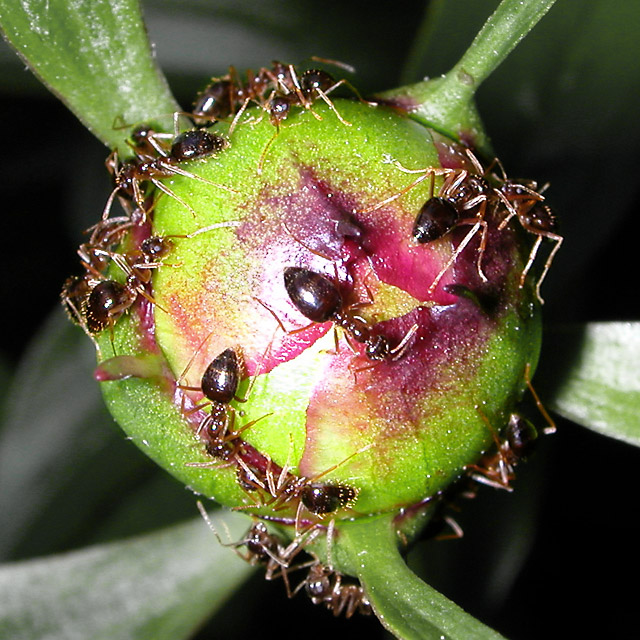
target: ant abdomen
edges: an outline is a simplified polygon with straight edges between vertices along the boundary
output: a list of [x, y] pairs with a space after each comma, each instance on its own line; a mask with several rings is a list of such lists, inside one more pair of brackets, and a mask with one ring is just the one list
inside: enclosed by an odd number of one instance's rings
[[230, 116], [234, 108], [237, 91], [230, 79], [221, 79], [208, 85], [198, 96], [194, 102], [193, 109], [190, 115], [197, 125], [209, 125], [218, 120], [222, 120]]
[[196, 129], [183, 132], [177, 135], [172, 144], [170, 154], [170, 158], [174, 161], [178, 162], [191, 160], [203, 157], [221, 151], [227, 144], [226, 140], [218, 135], [210, 133], [204, 130]]
[[519, 458], [526, 458], [532, 452], [538, 433], [534, 425], [529, 420], [517, 413], [512, 413], [506, 431], [506, 438], [510, 450]]
[[357, 496], [357, 491], [351, 487], [346, 485], [313, 483], [309, 483], [304, 485], [300, 491], [300, 499], [302, 503], [310, 512], [321, 516], [330, 513], [332, 513], [354, 501]]
[[113, 280], [106, 280], [99, 283], [91, 290], [86, 303], [85, 316], [87, 328], [90, 333], [98, 333], [114, 322], [120, 314], [130, 307], [137, 297], [137, 293], [128, 286]]
[[533, 232], [557, 232], [557, 220], [550, 207], [542, 202], [537, 202], [525, 213], [521, 214], [522, 226]]
[[424, 244], [440, 238], [450, 231], [456, 224], [460, 217], [459, 212], [450, 200], [435, 196], [427, 200], [420, 210], [415, 220], [412, 234], [414, 239], [420, 244]]
[[343, 306], [343, 299], [336, 285], [328, 278], [323, 275], [302, 267], [287, 267], [284, 272], [285, 288], [293, 304], [300, 313], [313, 322], [323, 323], [333, 319]]
[[240, 367], [237, 355], [234, 349], [228, 348], [211, 361], [204, 373], [201, 380], [201, 386], [202, 392], [208, 400], [214, 403], [225, 405], [231, 402], [237, 392], [240, 378]]
[[315, 97], [320, 92], [326, 93], [335, 83], [335, 81], [329, 73], [319, 69], [311, 69], [303, 72], [300, 78], [300, 86], [307, 96]]

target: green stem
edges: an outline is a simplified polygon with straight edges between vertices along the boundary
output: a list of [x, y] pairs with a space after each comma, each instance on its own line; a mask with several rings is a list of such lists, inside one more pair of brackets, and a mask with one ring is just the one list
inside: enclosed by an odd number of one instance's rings
[[548, 11], [556, 0], [503, 0], [487, 21], [461, 59], [446, 76], [452, 82], [460, 82], [461, 90], [470, 98], [481, 84], [506, 58], [510, 53]]
[[92, 133], [108, 146], [125, 154], [129, 151], [124, 141], [129, 131], [123, 125], [144, 122], [164, 116], [171, 122], [171, 114], [179, 109], [152, 55], [139, 6], [138, 0], [95, 0], [84, 2], [74, 2], [70, 0], [0, 0], [0, 26], [6, 39], [30, 68], [49, 89], [61, 99]]
[[397, 537], [391, 514], [354, 522], [342, 527], [340, 533], [340, 551], [345, 555], [364, 587], [378, 618], [391, 633], [404, 640], [497, 640], [503, 637], [473, 617], [421, 580], [410, 570], [398, 551]]
[[553, 5], [556, 0], [503, 0], [486, 22], [468, 49], [454, 67], [442, 77], [413, 84], [381, 94], [384, 99], [401, 102], [405, 101], [413, 117], [452, 138], [467, 141], [486, 153], [490, 151], [488, 140], [484, 132], [474, 104], [474, 96], [481, 83], [492, 73]]

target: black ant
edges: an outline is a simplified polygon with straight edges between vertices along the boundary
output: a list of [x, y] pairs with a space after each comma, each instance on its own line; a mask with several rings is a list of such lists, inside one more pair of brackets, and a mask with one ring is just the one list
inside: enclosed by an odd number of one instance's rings
[[[500, 489], [512, 491], [511, 483], [515, 476], [515, 467], [519, 461], [527, 457], [531, 452], [538, 435], [536, 428], [529, 420], [517, 413], [511, 413], [503, 439], [499, 440], [490, 426], [497, 450], [494, 454], [484, 457], [479, 464], [467, 465], [466, 470], [471, 471], [470, 476], [476, 482]], [[489, 424], [485, 416], [481, 414], [484, 420]]]
[[[480, 483], [511, 491], [510, 483], [514, 478], [515, 467], [518, 462], [530, 455], [538, 437], [538, 432], [534, 425], [525, 417], [515, 412], [511, 414], [502, 440], [499, 439], [486, 416], [477, 408], [478, 412], [487, 425], [492, 434], [497, 450], [494, 454], [487, 456], [477, 465], [470, 465], [466, 468], [472, 471], [471, 478]], [[524, 372], [524, 378], [535, 403], [538, 409], [549, 425], [542, 430], [543, 434], [551, 434], [556, 432], [556, 425], [546, 410], [531, 382], [531, 367], [527, 362]]]
[[61, 302], [71, 320], [80, 326], [94, 344], [101, 359], [101, 350], [94, 336], [107, 328], [111, 329], [120, 316], [128, 310], [137, 298], [138, 293], [127, 285], [114, 280], [105, 279], [101, 280], [95, 278], [88, 273], [81, 276], [71, 276], [64, 282], [60, 296]]
[[88, 334], [89, 332], [86, 326], [85, 317], [85, 311], [87, 300], [92, 289], [98, 282], [86, 273], [81, 276], [74, 275], [67, 278], [64, 283], [60, 295], [60, 300], [69, 318], [75, 323], [83, 327]]
[[323, 604], [337, 617], [344, 613], [346, 618], [350, 618], [357, 612], [364, 615], [370, 615], [372, 611], [370, 603], [361, 585], [353, 583], [343, 583], [343, 575], [335, 570], [317, 561], [309, 569], [307, 576], [296, 588], [293, 595], [303, 588], [311, 600], [313, 604]]
[[[138, 146], [134, 147], [135, 157], [131, 160], [123, 163], [119, 162], [117, 151], [112, 152], [106, 162], [107, 169], [114, 177], [115, 186], [106, 203], [102, 218], [107, 219], [113, 200], [117, 195], [126, 200], [133, 200], [141, 210], [146, 211], [144, 182], [149, 182], [161, 191], [176, 200], [195, 216], [193, 209], [160, 181], [164, 178], [179, 175], [200, 181], [233, 193], [237, 192], [226, 185], [219, 184], [185, 170], [179, 166], [181, 163], [205, 157], [219, 152], [227, 146], [227, 141], [223, 137], [198, 129], [182, 132], [176, 136], [168, 152], [159, 147], [152, 147], [158, 153], [150, 154], [146, 143], [138, 142]], [[148, 129], [140, 140], [152, 139]]]
[[[314, 111], [312, 107], [314, 102], [320, 98], [324, 101], [343, 125], [351, 127], [351, 123], [344, 119], [328, 96], [333, 91], [343, 84], [347, 84], [361, 100], [360, 96], [353, 86], [344, 79], [336, 82], [328, 72], [318, 69], [310, 69], [303, 72], [299, 77], [293, 65], [286, 65], [275, 61], [271, 74], [275, 76], [275, 83], [271, 95], [261, 105], [264, 110], [268, 112], [270, 123], [275, 127], [276, 131], [263, 150], [258, 166], [258, 173], [261, 173], [265, 158], [269, 149], [279, 134], [280, 126], [290, 115], [292, 107], [299, 106], [310, 112], [318, 120], [322, 120], [321, 116]], [[345, 65], [332, 61], [324, 61], [334, 64]]]
[[549, 270], [553, 260], [563, 241], [563, 236], [557, 233], [558, 227], [556, 218], [550, 207], [543, 202], [544, 198], [540, 193], [536, 191], [537, 185], [534, 181], [522, 181], [522, 183], [509, 180], [505, 180], [501, 186], [499, 192], [508, 209], [509, 213], [499, 225], [500, 230], [506, 226], [512, 217], [516, 217], [524, 230], [537, 236], [521, 275], [519, 286], [523, 287], [527, 275], [532, 266], [543, 239], [548, 238], [556, 243], [548, 257], [543, 270], [536, 284], [536, 294], [540, 302], [544, 303], [540, 293], [541, 285]]
[[197, 96], [193, 104], [192, 111], [188, 114], [195, 126], [202, 126], [207, 127], [212, 125], [216, 122], [228, 118], [235, 110], [239, 97], [241, 93], [228, 76], [224, 78], [217, 79], [202, 90]]
[[[237, 460], [238, 465], [244, 470], [244, 478], [246, 482], [253, 485], [253, 490], [262, 490], [272, 497], [261, 506], [270, 506], [274, 510], [280, 510], [293, 501], [297, 501], [295, 523], [298, 530], [303, 508], [320, 518], [335, 512], [341, 508], [349, 507], [357, 498], [359, 490], [348, 485], [331, 481], [323, 483], [319, 482], [321, 478], [346, 463], [357, 455], [369, 449], [373, 445], [367, 445], [336, 464], [313, 477], [297, 476], [290, 473], [288, 463], [282, 468], [274, 465], [268, 455], [266, 467], [262, 472], [253, 465], [249, 465], [239, 456]], [[243, 507], [236, 507], [236, 511], [261, 505], [256, 504]]]
[[332, 280], [321, 274], [302, 267], [287, 267], [284, 272], [284, 281], [286, 290], [292, 303], [300, 313], [313, 322], [322, 323], [330, 321], [342, 328], [353, 340], [365, 345], [365, 356], [373, 361], [396, 360], [402, 356], [411, 338], [419, 327], [414, 324], [397, 346], [392, 348], [386, 336], [373, 334], [371, 325], [361, 317], [351, 313], [345, 304], [339, 289]]
[[[241, 540], [231, 543], [223, 543], [217, 531], [202, 504], [199, 500], [197, 506], [203, 518], [222, 546], [232, 547], [238, 556], [253, 566], [260, 564], [265, 566], [265, 580], [272, 580], [278, 577], [282, 577], [288, 597], [293, 597], [288, 578], [288, 571], [292, 570], [290, 564], [297, 554], [319, 534], [319, 530], [315, 530], [296, 537], [289, 545], [285, 546], [280, 538], [274, 534], [270, 533], [266, 525], [259, 521], [254, 522]], [[246, 555], [239, 552], [238, 547], [246, 547]], [[299, 569], [310, 565], [304, 564], [293, 568]]]
[[[246, 401], [236, 397], [241, 377], [240, 363], [237, 352], [231, 348], [227, 348], [214, 358], [206, 368], [201, 378], [199, 387], [177, 384], [178, 388], [185, 391], [200, 391], [207, 400], [203, 403], [196, 405], [189, 413], [195, 412], [205, 407], [210, 407], [210, 412], [200, 423], [197, 429], [197, 435], [203, 434], [208, 453], [216, 457], [225, 459], [229, 457], [228, 443], [237, 437], [237, 433], [232, 431], [232, 426], [235, 419], [235, 412], [230, 406], [232, 399], [241, 402]], [[186, 368], [191, 367], [191, 361]], [[245, 425], [244, 429], [251, 425]]]
[[[434, 170], [427, 170], [426, 175], [431, 177], [432, 194], [421, 208], [415, 219], [411, 236], [420, 244], [428, 243], [443, 237], [458, 226], [471, 225], [472, 227], [453, 252], [430, 286], [428, 292], [433, 293], [441, 279], [479, 230], [482, 229], [477, 265], [478, 274], [483, 281], [488, 281], [482, 269], [482, 261], [486, 248], [488, 227], [486, 220], [487, 208], [494, 204], [493, 191], [484, 177], [485, 172], [478, 160], [470, 151], [466, 149], [467, 155], [478, 173], [471, 173], [468, 169], [452, 170], [444, 170], [445, 179], [437, 197], [433, 195], [433, 183]], [[416, 182], [408, 188], [414, 188]], [[404, 171], [413, 172], [405, 169], [401, 167]]]
[[104, 280], [94, 286], [88, 296], [84, 309], [84, 316], [88, 331], [92, 334], [98, 333], [108, 327], [112, 327], [119, 317], [130, 308], [137, 298], [137, 291], [129, 286], [114, 280]]
[[[517, 217], [522, 227], [537, 237], [520, 279], [520, 287], [524, 286], [524, 282], [533, 263], [543, 238], [553, 240], [556, 244], [549, 256], [536, 286], [537, 297], [542, 302], [540, 287], [563, 240], [557, 232], [557, 223], [552, 211], [543, 201], [543, 197], [537, 190], [537, 183], [528, 180], [518, 181], [508, 180], [502, 169], [502, 177], [496, 176], [490, 169], [485, 169], [472, 152], [466, 148], [465, 153], [473, 166], [475, 174], [466, 169], [444, 169], [408, 170], [396, 161], [395, 165], [406, 173], [421, 173], [420, 177], [400, 192], [384, 200], [366, 211], [375, 210], [400, 197], [426, 179], [431, 178], [433, 187], [433, 180], [436, 175], [444, 175], [445, 179], [438, 196], [432, 195], [421, 208], [414, 222], [411, 236], [420, 244], [438, 240], [459, 225], [473, 225], [428, 289], [432, 293], [442, 277], [478, 231], [482, 228], [482, 234], [478, 260], [478, 274], [486, 282], [481, 264], [487, 241], [487, 208], [501, 202], [507, 207], [508, 214], [497, 227], [500, 232], [513, 217]], [[486, 177], [491, 177], [500, 184], [498, 188], [491, 186]], [[491, 163], [501, 166], [497, 158]]]

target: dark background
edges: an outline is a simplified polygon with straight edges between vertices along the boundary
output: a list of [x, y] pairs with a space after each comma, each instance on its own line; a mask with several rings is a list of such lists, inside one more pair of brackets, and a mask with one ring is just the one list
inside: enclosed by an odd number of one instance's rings
[[[640, 308], [637, 280], [634, 276], [637, 210], [640, 129], [636, 116], [640, 82], [624, 47], [639, 34], [613, 2], [593, 3], [600, 8], [580, 9], [585, 28], [575, 27], [574, 5], [560, 2], [486, 84], [478, 96], [479, 107], [496, 151], [510, 174], [551, 182], [547, 197], [560, 219], [565, 243], [543, 288], [545, 321], [553, 343], [553, 326], [607, 320], [638, 320]], [[546, 637], [633, 638], [637, 589], [632, 586], [640, 566], [635, 542], [640, 536], [634, 486], [640, 455], [637, 450], [560, 419], [557, 435], [546, 438], [517, 479], [512, 496], [486, 489], [458, 517], [466, 532], [463, 540], [422, 544], [411, 554], [415, 568], [435, 587], [512, 640]], [[0, 122], [4, 125], [0, 173], [4, 241], [0, 253], [0, 292], [4, 310], [0, 353], [7, 406], [30, 393], [22, 383], [9, 384], [16, 372], [23, 377], [32, 339], [50, 340], [61, 282], [76, 269], [75, 249], [85, 229], [98, 218], [111, 187], [103, 163], [108, 152], [32, 76], [7, 47], [0, 44]], [[428, 3], [411, 1], [377, 12], [358, 2], [185, 2], [180, 5], [167, 1], [144, 2], [151, 39], [177, 98], [185, 108], [210, 76], [222, 75], [230, 63], [241, 69], [266, 65], [273, 59], [295, 62], [316, 54], [356, 65], [358, 88], [365, 94], [441, 73], [453, 64], [497, 2], [456, 2], [461, 11], [441, 21], [437, 39], [422, 51], [417, 40]], [[111, 537], [135, 533], [195, 515], [193, 499], [128, 445], [98, 405], [93, 420], [118, 463], [118, 472], [99, 489], [96, 501], [78, 492], [77, 469], [26, 519], [20, 535], [6, 548], [6, 558], [17, 559], [57, 552]], [[282, 585], [266, 583], [257, 573], [197, 638], [250, 638], [284, 624], [296, 633], [278, 632], [279, 637], [325, 638], [328, 634], [367, 633], [369, 637], [385, 637], [375, 618], [337, 622], [301, 597], [287, 603]], [[162, 487], [163, 508], [126, 519], [118, 516], [121, 492], [140, 492], [152, 485]], [[553, 386], [554, 354], [548, 345], [541, 364], [549, 379], [535, 380], [543, 390]], [[83, 516], [70, 523], [63, 515], [84, 499]], [[33, 434], [39, 422], [23, 424], [38, 447], [52, 445]], [[89, 361], [79, 363], [78, 376], [91, 375]]]

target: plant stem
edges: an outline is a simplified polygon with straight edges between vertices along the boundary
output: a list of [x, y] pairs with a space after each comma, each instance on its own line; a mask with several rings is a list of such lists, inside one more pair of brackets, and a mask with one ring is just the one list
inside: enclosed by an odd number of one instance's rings
[[499, 640], [502, 636], [472, 617], [451, 601], [418, 578], [409, 568], [399, 553], [396, 534], [392, 515], [384, 515], [350, 523], [341, 528], [340, 541], [341, 550], [348, 558], [358, 576], [381, 623], [392, 633], [404, 640]]
[[412, 117], [453, 138], [467, 142], [487, 154], [491, 150], [474, 104], [474, 96], [479, 86], [500, 64], [554, 4], [555, 0], [503, 0], [486, 22], [468, 49], [450, 71], [441, 77], [423, 81], [381, 94], [382, 98], [392, 101], [406, 102]]

